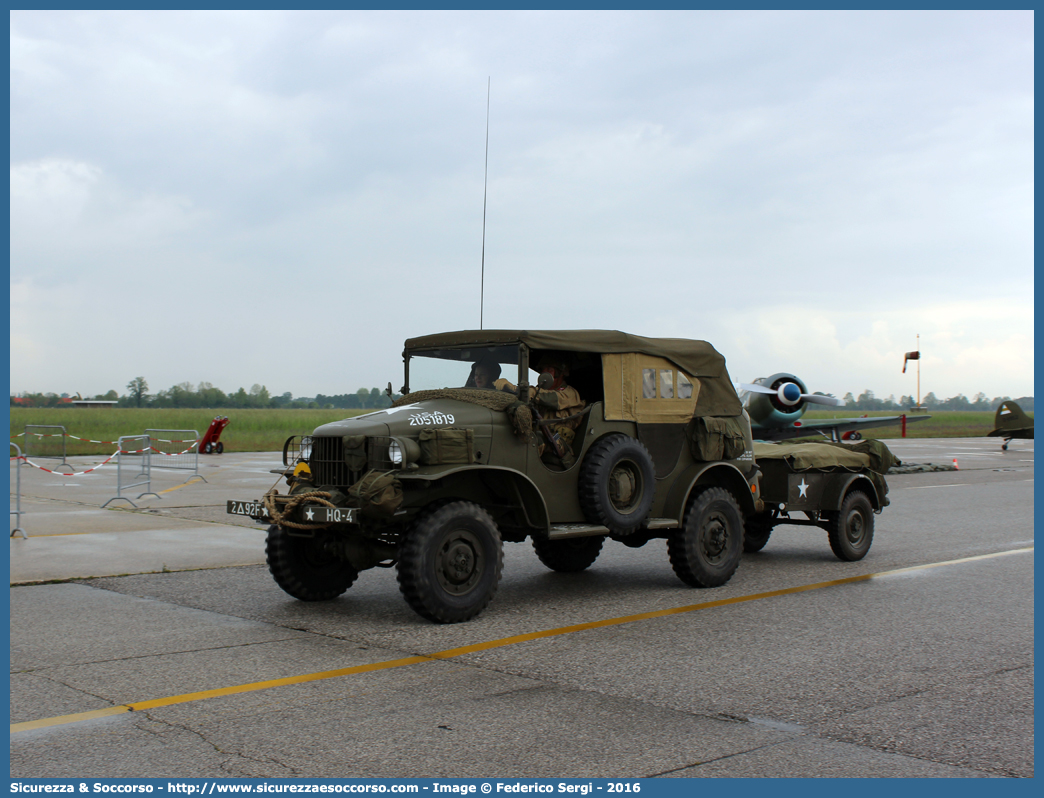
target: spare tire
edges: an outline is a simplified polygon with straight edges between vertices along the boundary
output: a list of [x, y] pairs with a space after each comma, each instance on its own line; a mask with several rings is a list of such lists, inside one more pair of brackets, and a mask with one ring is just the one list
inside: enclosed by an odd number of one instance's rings
[[612, 533], [624, 535], [640, 527], [651, 511], [655, 493], [655, 471], [651, 455], [639, 440], [615, 432], [599, 440], [590, 448], [581, 466], [578, 483], [580, 504], [588, 523], [606, 526]]

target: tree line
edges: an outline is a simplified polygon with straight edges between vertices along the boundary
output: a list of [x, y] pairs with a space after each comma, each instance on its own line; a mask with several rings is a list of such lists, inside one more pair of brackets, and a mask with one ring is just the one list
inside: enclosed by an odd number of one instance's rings
[[[127, 393], [120, 395], [114, 390], [91, 397], [82, 398], [116, 402], [119, 407], [157, 408], [260, 409], [380, 409], [389, 407], [398, 394], [390, 398], [376, 387], [370, 389], [360, 388], [356, 392], [330, 396], [318, 394], [314, 397], [295, 397], [289, 392], [273, 396], [265, 385], [255, 384], [248, 391], [241, 386], [236, 392], [227, 394], [208, 382], [202, 382], [195, 386], [187, 381], [149, 394], [149, 385], [145, 377], [136, 377], [127, 384]], [[53, 407], [70, 406], [74, 398], [66, 394], [44, 393], [24, 393], [11, 397], [11, 406], [34, 407]]]
[[[1014, 400], [1025, 412], [1033, 412], [1033, 397], [1019, 397], [1014, 399], [1008, 395], [989, 399], [986, 394], [979, 392], [970, 400], [963, 393], [947, 399], [940, 399], [931, 391], [921, 398], [921, 406], [930, 411], [984, 411], [995, 412], [1002, 402]], [[877, 398], [872, 391], [866, 390], [857, 397], [850, 392], [843, 397], [846, 409], [873, 411], [887, 411], [904, 412], [917, 405], [916, 398], [903, 395], [897, 402], [893, 394], [885, 399]]]
[[[389, 407], [398, 394], [390, 398], [378, 388], [360, 388], [353, 393], [330, 395], [318, 394], [314, 397], [295, 397], [289, 392], [273, 396], [264, 385], [254, 384], [248, 391], [242, 387], [228, 395], [208, 382], [201, 382], [197, 386], [184, 382], [150, 395], [146, 378], [138, 376], [127, 384], [127, 394], [120, 395], [114, 390], [89, 398], [106, 401], [115, 401], [121, 407], [186, 408], [228, 409], [241, 408], [378, 409]], [[930, 392], [920, 402], [927, 410], [984, 411], [994, 412], [1001, 403], [1013, 399], [1007, 396], [989, 398], [981, 391], [969, 400], [963, 393], [947, 399], [940, 399]], [[881, 400], [869, 388], [855, 397], [850, 391], [843, 398], [849, 410], [905, 412], [917, 404], [914, 397], [904, 395], [897, 401], [893, 394]], [[23, 393], [11, 398], [11, 406], [42, 407], [57, 407], [70, 404], [69, 394], [39, 393]], [[1014, 399], [1024, 411], [1033, 412], [1033, 397], [1019, 397]]]

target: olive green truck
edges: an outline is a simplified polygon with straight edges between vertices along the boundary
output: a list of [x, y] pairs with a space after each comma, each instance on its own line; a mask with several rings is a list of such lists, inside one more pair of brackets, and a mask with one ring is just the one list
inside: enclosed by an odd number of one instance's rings
[[[776, 444], [753, 441], [749, 421], [720, 354], [706, 341], [646, 338], [613, 331], [482, 331], [446, 332], [405, 341], [405, 382], [391, 407], [322, 426], [285, 442], [282, 461], [287, 491], [271, 490], [261, 499], [228, 501], [227, 512], [269, 524], [266, 552], [270, 572], [281, 589], [301, 601], [331, 600], [347, 591], [363, 569], [394, 566], [404, 599], [422, 617], [441, 624], [465, 621], [480, 613], [493, 600], [502, 572], [502, 543], [530, 540], [541, 563], [558, 572], [579, 572], [592, 565], [608, 539], [635, 548], [663, 538], [673, 571], [687, 586], [723, 586], [736, 571], [743, 553], [761, 550], [778, 524], [803, 524], [823, 527], [834, 555], [847, 562], [864, 558], [873, 540], [874, 516], [888, 504], [884, 473], [896, 461], [881, 443], [867, 440], [854, 447], [824, 442]], [[533, 370], [546, 361], [559, 364], [558, 373], [583, 401], [580, 407], [556, 410], [561, 387]], [[475, 387], [476, 363], [500, 373], [496, 389]]]

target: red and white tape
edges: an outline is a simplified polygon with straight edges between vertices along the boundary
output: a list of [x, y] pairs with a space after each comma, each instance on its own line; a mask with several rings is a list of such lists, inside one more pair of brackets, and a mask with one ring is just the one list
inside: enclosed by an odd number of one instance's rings
[[94, 467], [81, 472], [70, 473], [59, 471], [55, 471], [44, 467], [30, 461], [27, 457], [16, 458], [11, 458], [12, 461], [21, 459], [29, 465], [45, 472], [69, 477], [72, 476], [78, 476], [88, 474], [109, 462], [121, 452], [116, 452], [105, 460]]
[[191, 447], [188, 449], [175, 453], [167, 453], [152, 447], [153, 452], [161, 455], [174, 457], [192, 452], [193, 448]]
[[90, 439], [85, 439], [69, 434], [66, 436], [82, 442], [88, 442], [101, 444], [114, 445], [118, 445], [118, 441], [101, 441]]
[[[68, 433], [43, 434], [37, 433], [32, 433], [36, 438], [51, 437], [68, 437], [78, 441], [109, 445], [118, 445], [118, 441], [105, 441], [81, 438]], [[186, 443], [190, 444], [190, 448], [178, 454], [183, 454], [191, 450], [191, 445], [198, 444], [200, 439], [192, 440], [176, 440], [154, 439], [156, 442], [182, 444]], [[25, 432], [10, 436], [12, 438], [22, 437], [27, 434]], [[159, 452], [163, 455], [168, 453]]]

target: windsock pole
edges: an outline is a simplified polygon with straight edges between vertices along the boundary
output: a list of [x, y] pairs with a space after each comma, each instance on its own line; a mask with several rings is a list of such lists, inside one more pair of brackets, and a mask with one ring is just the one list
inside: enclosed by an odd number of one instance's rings
[[[917, 402], [919, 408], [921, 406], [920, 381], [920, 358], [918, 355], [917, 364]], [[919, 356], [920, 351], [919, 338], [919, 334], [917, 334], [917, 346], [916, 350]]]

